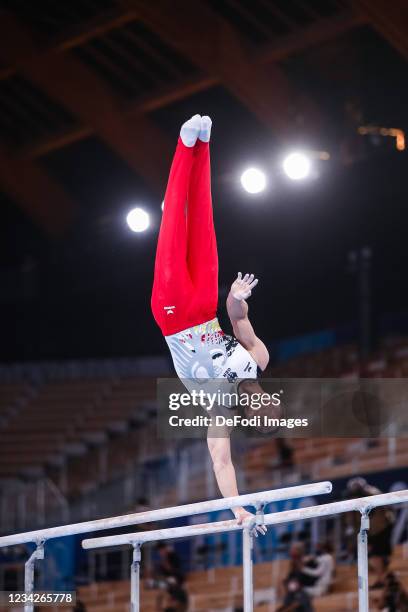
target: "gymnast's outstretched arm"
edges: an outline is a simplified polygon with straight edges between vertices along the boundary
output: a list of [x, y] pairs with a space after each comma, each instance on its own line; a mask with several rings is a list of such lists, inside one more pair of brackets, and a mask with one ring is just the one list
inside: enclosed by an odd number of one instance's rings
[[227, 299], [227, 310], [233, 329], [234, 334], [237, 339], [252, 356], [260, 368], [264, 371], [269, 361], [269, 354], [265, 345], [256, 335], [248, 316], [248, 305], [246, 300], [251, 294], [253, 288], [258, 284], [258, 279], [254, 279], [254, 275], [247, 274], [242, 278], [240, 271], [237, 278], [233, 283]]

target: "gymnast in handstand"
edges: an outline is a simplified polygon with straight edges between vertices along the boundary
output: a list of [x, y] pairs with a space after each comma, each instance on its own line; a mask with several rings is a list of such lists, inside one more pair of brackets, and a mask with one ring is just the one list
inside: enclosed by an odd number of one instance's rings
[[[185, 385], [206, 385], [210, 381], [227, 394], [263, 392], [257, 381], [258, 370], [266, 369], [269, 359], [267, 347], [256, 335], [248, 317], [247, 299], [258, 282], [252, 274], [238, 275], [231, 287], [226, 304], [235, 337], [223, 334], [216, 316], [218, 300], [218, 259], [212, 207], [209, 145], [212, 122], [208, 116], [195, 115], [182, 126], [168, 181], [157, 248], [151, 305], [154, 317], [161, 330], [170, 349], [177, 374]], [[229, 435], [221, 437], [208, 435], [207, 439], [218, 485], [224, 497], [238, 495], [236, 475], [232, 461]], [[251, 515], [241, 506], [232, 510], [240, 523]], [[264, 534], [265, 528], [259, 525], [258, 530]]]

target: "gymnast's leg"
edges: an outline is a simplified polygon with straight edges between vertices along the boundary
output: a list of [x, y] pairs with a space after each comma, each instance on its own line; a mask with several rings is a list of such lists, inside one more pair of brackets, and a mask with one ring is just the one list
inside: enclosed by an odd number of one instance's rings
[[196, 115], [182, 126], [180, 136], [171, 168], [165, 196], [165, 201], [156, 254], [154, 277], [151, 304], [153, 314], [155, 319], [165, 336], [175, 333], [184, 329], [189, 326], [189, 314], [193, 293], [193, 287], [187, 265], [187, 245], [186, 208], [191, 172], [194, 160], [194, 146], [201, 127], [201, 116]]
[[209, 117], [202, 117], [201, 124], [201, 131], [194, 150], [194, 162], [191, 173], [188, 196], [187, 219], [187, 263], [190, 277], [194, 287], [194, 312], [198, 321], [205, 322], [213, 319], [216, 315], [218, 296], [218, 258], [212, 206], [209, 143], [211, 127], [211, 121]]

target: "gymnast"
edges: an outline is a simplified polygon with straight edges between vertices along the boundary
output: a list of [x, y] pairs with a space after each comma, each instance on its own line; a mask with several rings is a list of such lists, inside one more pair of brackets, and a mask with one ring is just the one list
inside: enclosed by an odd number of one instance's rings
[[[258, 282], [252, 274], [239, 274], [231, 286], [226, 305], [235, 338], [223, 333], [216, 317], [218, 299], [218, 258], [212, 206], [209, 145], [212, 122], [208, 116], [195, 115], [182, 126], [168, 181], [156, 255], [151, 305], [154, 317], [162, 332], [169, 347], [177, 374], [187, 388], [212, 383], [214, 388], [233, 394], [249, 394], [263, 392], [257, 380], [258, 371], [266, 368], [269, 358], [266, 346], [256, 335], [248, 317], [247, 299]], [[235, 471], [231, 458], [230, 435], [213, 435], [209, 432], [207, 440], [218, 485], [224, 497], [239, 495]], [[239, 523], [253, 515], [240, 506], [232, 510]], [[259, 525], [258, 531], [265, 534], [266, 528]]]

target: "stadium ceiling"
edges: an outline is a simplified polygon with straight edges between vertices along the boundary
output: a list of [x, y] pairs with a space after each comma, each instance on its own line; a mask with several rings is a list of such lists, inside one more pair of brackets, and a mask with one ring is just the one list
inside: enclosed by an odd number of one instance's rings
[[[315, 45], [329, 41], [360, 25], [370, 24], [408, 60], [408, 43], [404, 31], [408, 24], [408, 6], [403, 0], [388, 3], [384, 0], [294, 0], [287, 2], [274, 0], [194, 0], [73, 0], [69, 2], [4, 0], [0, 15], [0, 190], [17, 203], [47, 232], [57, 235], [68, 227], [77, 204], [41, 163], [41, 157], [95, 134], [155, 190], [162, 191], [172, 147], [167, 136], [149, 116], [151, 112], [219, 84], [283, 140], [292, 127], [288, 111], [293, 87], [281, 66], [282, 61]], [[308, 113], [316, 118], [320, 115], [313, 100], [307, 100]]]

